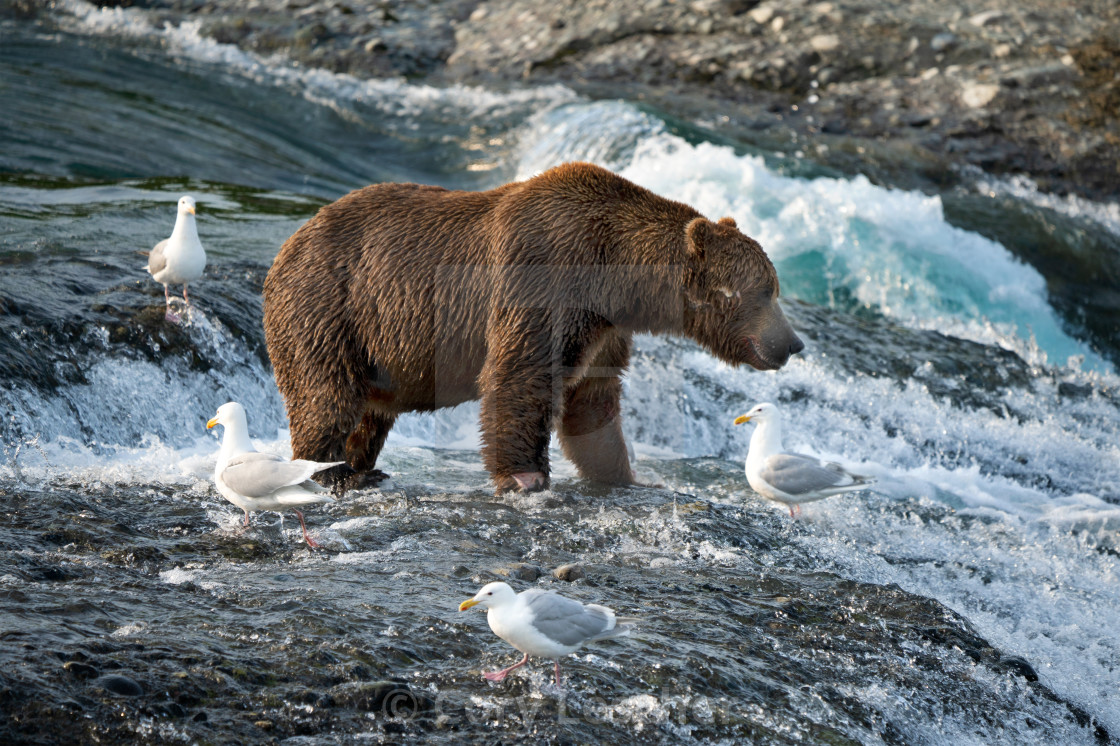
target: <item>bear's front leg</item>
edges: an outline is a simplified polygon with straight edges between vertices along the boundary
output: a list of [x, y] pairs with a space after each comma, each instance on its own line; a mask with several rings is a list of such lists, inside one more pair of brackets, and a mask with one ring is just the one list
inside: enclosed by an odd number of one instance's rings
[[484, 463], [495, 484], [497, 494], [512, 490], [533, 491], [547, 489], [549, 485], [549, 466], [548, 453], [557, 377], [548, 341], [547, 325], [518, 313], [529, 309], [511, 309], [502, 322], [492, 324], [488, 338], [490, 352], [479, 378], [481, 402], [480, 419]]

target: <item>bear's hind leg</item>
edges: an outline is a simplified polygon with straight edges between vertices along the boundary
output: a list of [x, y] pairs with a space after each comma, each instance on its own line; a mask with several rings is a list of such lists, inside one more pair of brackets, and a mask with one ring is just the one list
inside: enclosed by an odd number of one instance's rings
[[617, 378], [593, 378], [582, 381], [568, 392], [565, 401], [565, 409], [558, 428], [558, 438], [565, 456], [575, 464], [581, 475], [587, 479], [607, 484], [633, 484], [634, 478], [622, 429], [620, 409], [621, 383]]
[[630, 354], [630, 338], [622, 334], [607, 332], [584, 372], [584, 377], [565, 392], [564, 409], [557, 428], [560, 444], [567, 458], [573, 462], [584, 478], [607, 484], [632, 484], [634, 480], [627, 447], [621, 425], [621, 376], [628, 366]]

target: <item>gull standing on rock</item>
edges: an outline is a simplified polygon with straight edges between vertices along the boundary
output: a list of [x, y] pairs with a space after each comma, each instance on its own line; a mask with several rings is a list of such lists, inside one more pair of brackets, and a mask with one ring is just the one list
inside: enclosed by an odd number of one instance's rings
[[755, 492], [770, 500], [782, 503], [789, 507], [791, 517], [796, 517], [795, 510], [800, 514], [800, 504], [825, 498], [837, 494], [862, 489], [874, 482], [873, 478], [852, 474], [836, 463], [824, 462], [812, 456], [786, 452], [782, 449], [780, 412], [773, 403], [756, 404], [748, 413], [735, 418], [734, 424], [738, 425], [754, 420], [759, 424], [751, 437], [745, 469], [747, 480]]
[[618, 618], [611, 609], [595, 604], [588, 605], [552, 592], [534, 588], [518, 594], [505, 582], [493, 582], [486, 585], [472, 598], [462, 602], [458, 610], [463, 611], [477, 605], [486, 608], [489, 626], [494, 633], [524, 654], [520, 661], [502, 670], [482, 674], [487, 680], [500, 682], [512, 671], [526, 664], [530, 655], [555, 659], [555, 684], [560, 685], [559, 657], [571, 654], [586, 643], [630, 634], [638, 620], [630, 618]]
[[206, 254], [198, 236], [195, 216], [196, 212], [195, 200], [189, 196], [182, 196], [179, 201], [176, 221], [170, 237], [158, 243], [149, 254], [149, 261], [145, 268], [155, 280], [164, 285], [166, 306], [165, 319], [174, 322], [179, 321], [179, 316], [171, 310], [169, 288], [170, 284], [182, 284], [184, 300], [189, 310], [190, 303], [186, 286], [201, 277], [206, 264]]
[[225, 427], [214, 473], [215, 485], [224, 498], [245, 512], [244, 526], [249, 527], [249, 512], [262, 510], [279, 511], [292, 509], [299, 519], [304, 539], [312, 549], [321, 546], [308, 535], [303, 516], [297, 506], [334, 501], [326, 489], [310, 479], [313, 474], [344, 462], [321, 463], [307, 460], [288, 460], [278, 456], [256, 451], [249, 439], [245, 410], [239, 403], [230, 402], [219, 407], [215, 416], [207, 422], [207, 430], [219, 424]]

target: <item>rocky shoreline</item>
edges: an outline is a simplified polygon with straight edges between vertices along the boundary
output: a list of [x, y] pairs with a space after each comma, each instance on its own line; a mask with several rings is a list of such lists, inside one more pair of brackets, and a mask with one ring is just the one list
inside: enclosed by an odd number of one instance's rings
[[[829, 0], [822, 2], [758, 0], [553, 0], [125, 0], [113, 3], [143, 10], [158, 24], [198, 21], [202, 35], [262, 54], [281, 54], [299, 63], [363, 77], [402, 77], [439, 84], [525, 85], [560, 82], [586, 95], [645, 101], [669, 113], [698, 122], [735, 141], [803, 154], [825, 165], [906, 187], [951, 185], [970, 165], [998, 175], [1025, 174], [1046, 191], [1114, 202], [1120, 195], [1120, 5], [1110, 0], [1073, 0], [1057, 4], [1040, 0], [923, 0], [902, 4], [879, 0]], [[33, 15], [44, 11], [34, 0], [0, 0], [3, 14]]]

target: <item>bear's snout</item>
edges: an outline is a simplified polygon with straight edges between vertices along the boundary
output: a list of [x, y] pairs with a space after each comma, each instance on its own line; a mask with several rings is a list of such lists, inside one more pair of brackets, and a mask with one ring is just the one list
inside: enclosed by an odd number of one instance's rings
[[789, 323], [776, 300], [766, 314], [759, 315], [755, 333], [748, 331], [745, 336], [746, 362], [758, 370], [777, 370], [784, 366], [792, 355], [798, 354], [806, 347]]
[[795, 333], [789, 346], [788, 357], [801, 352], [804, 348], [804, 344], [800, 338]]

